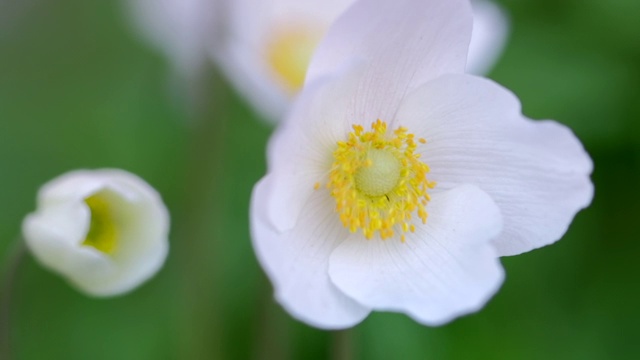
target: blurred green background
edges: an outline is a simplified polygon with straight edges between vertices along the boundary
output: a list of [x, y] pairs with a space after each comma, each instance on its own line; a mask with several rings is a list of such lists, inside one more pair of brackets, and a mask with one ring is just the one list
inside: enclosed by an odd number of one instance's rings
[[17, 269], [12, 295], [10, 347], [16, 359], [325, 359], [344, 351], [359, 359], [640, 359], [640, 228], [640, 43], [640, 0], [500, 0], [511, 16], [512, 32], [506, 52], [490, 76], [520, 96], [525, 114], [533, 118], [552, 118], [571, 126], [595, 160], [596, 195], [592, 206], [578, 215], [564, 239], [554, 245], [524, 255], [502, 259], [508, 275], [504, 286], [483, 311], [438, 328], [423, 327], [401, 314], [375, 313], [352, 331], [337, 334], [315, 330], [293, 320], [272, 299], [270, 285], [255, 260], [249, 238], [247, 209], [252, 186], [265, 172], [264, 148], [271, 131], [213, 69], [198, 87], [206, 101], [187, 103], [174, 95], [188, 92], [171, 86], [169, 61], [134, 36], [118, 1], [56, 0], [0, 0], [0, 261], [6, 270], [24, 215], [33, 210], [38, 186], [64, 172], [79, 168], [118, 167], [139, 174], [162, 193], [173, 216], [171, 251], [167, 264], [155, 278], [127, 296], [99, 300], [85, 297], [27, 256]]

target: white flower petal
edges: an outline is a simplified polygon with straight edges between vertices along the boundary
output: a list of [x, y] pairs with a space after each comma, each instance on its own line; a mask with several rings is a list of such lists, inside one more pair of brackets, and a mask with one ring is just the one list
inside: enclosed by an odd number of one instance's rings
[[104, 178], [94, 175], [91, 171], [81, 170], [77, 170], [66, 173], [46, 183], [38, 192], [38, 206], [47, 211], [49, 206], [60, 205], [69, 206], [75, 202], [80, 202], [87, 197], [104, 187], [107, 183]]
[[377, 310], [397, 311], [406, 313], [420, 323], [431, 325], [440, 325], [462, 315], [479, 310], [498, 289], [503, 279], [503, 271], [490, 240], [501, 231], [501, 217], [498, 208], [487, 194], [473, 186], [463, 186], [452, 190], [435, 194], [428, 206], [429, 216], [426, 225], [417, 226], [416, 233], [408, 234], [405, 244], [397, 239], [383, 240], [377, 239], [367, 240], [360, 234], [354, 234], [340, 245], [333, 253], [330, 260], [330, 277], [339, 289], [360, 303]]
[[228, 21], [230, 42], [235, 42], [252, 50], [254, 54], [263, 53], [266, 37], [274, 27], [284, 27], [291, 25], [309, 24], [327, 27], [349, 6], [355, 1], [353, 0], [300, 1], [296, 0], [234, 0], [229, 6], [229, 17]]
[[351, 101], [363, 75], [363, 66], [359, 63], [352, 63], [333, 77], [319, 80], [309, 85], [294, 106], [287, 120], [274, 136], [269, 144], [268, 155], [270, 176], [274, 178], [272, 183], [273, 190], [268, 200], [268, 216], [275, 228], [281, 231], [293, 228], [308, 198], [313, 192], [315, 183], [325, 183], [326, 176], [331, 166], [337, 141], [344, 141], [356, 117]]
[[473, 31], [469, 49], [468, 60], [466, 68], [467, 73], [480, 75], [488, 73], [494, 65], [504, 50], [508, 36], [509, 24], [507, 17], [503, 9], [497, 4], [492, 1], [478, 0], [471, 1], [474, 15]]
[[94, 277], [113, 272], [113, 266], [107, 258], [93, 248], [80, 246], [87, 233], [90, 215], [87, 206], [81, 203], [67, 203], [48, 207], [38, 213], [29, 215], [23, 225], [23, 233], [28, 246], [41, 263], [48, 268], [63, 274], [68, 274], [72, 281], [76, 278], [90, 279]]
[[268, 175], [256, 185], [252, 196], [251, 213], [251, 229], [254, 249], [260, 262], [274, 285], [277, 300], [295, 317], [313, 326], [326, 329], [334, 329], [350, 327], [362, 321], [370, 311], [341, 293], [331, 282], [328, 273], [329, 256], [335, 247], [349, 235], [342, 226], [333, 210], [335, 202], [326, 190], [319, 190], [309, 199], [295, 228], [286, 232], [280, 232], [271, 226], [267, 218], [267, 207], [265, 203], [270, 195], [273, 179]]
[[473, 23], [469, 1], [461, 0], [440, 1], [436, 0], [400, 0], [396, 1], [370, 0], [358, 2], [335, 22], [315, 54], [307, 74], [307, 84], [334, 72], [355, 58], [367, 60], [366, 73], [357, 91], [357, 100], [354, 104], [354, 111], [370, 123], [379, 118], [386, 122], [393, 118], [402, 99], [407, 93], [424, 83], [443, 74], [464, 72]]
[[427, 140], [427, 145], [422, 147], [423, 159], [431, 168], [430, 179], [438, 183], [437, 189], [449, 189], [462, 184], [475, 184], [488, 193], [500, 207], [504, 220], [504, 231], [494, 241], [501, 256], [519, 254], [554, 242], [562, 237], [576, 213], [590, 203], [593, 195], [593, 186], [589, 178], [592, 168], [591, 160], [578, 140], [567, 127], [551, 121], [531, 121], [522, 115], [518, 99], [509, 91], [490, 81], [466, 75], [447, 75], [424, 86], [408, 97], [398, 114], [395, 125], [404, 125]]
[[[23, 224], [23, 232], [27, 245], [38, 260], [46, 267], [61, 274], [85, 293], [96, 296], [107, 296], [120, 294], [132, 289], [152, 276], [162, 266], [168, 251], [168, 233], [169, 215], [158, 193], [138, 177], [126, 172], [117, 170], [98, 170], [94, 171], [74, 171], [61, 176], [44, 185], [39, 194], [37, 211], [27, 216]], [[89, 231], [91, 212], [84, 199], [98, 193], [107, 202], [117, 224], [118, 233], [116, 250], [110, 255], [90, 246], [83, 244]]]

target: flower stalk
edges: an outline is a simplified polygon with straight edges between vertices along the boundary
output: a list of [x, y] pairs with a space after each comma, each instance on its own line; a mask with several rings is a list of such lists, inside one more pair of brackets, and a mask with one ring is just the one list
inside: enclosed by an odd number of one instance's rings
[[356, 345], [354, 339], [354, 329], [348, 329], [346, 330], [332, 331], [331, 342], [331, 360], [348, 360], [356, 358]]
[[178, 316], [182, 322], [180, 334], [180, 358], [223, 358], [220, 324], [219, 300], [217, 296], [221, 287], [218, 280], [217, 256], [220, 256], [218, 233], [212, 234], [210, 228], [218, 228], [224, 224], [217, 223], [223, 210], [214, 200], [223, 158], [223, 153], [228, 117], [225, 104], [229, 101], [224, 83], [218, 72], [210, 66], [203, 66], [195, 81], [188, 83], [189, 91], [187, 100], [189, 121], [188, 138], [189, 143], [186, 163], [184, 184], [185, 191], [176, 222], [175, 253], [180, 268], [178, 272], [180, 277], [182, 298], [181, 311]]
[[13, 306], [13, 301], [15, 284], [19, 268], [24, 260], [26, 253], [26, 247], [21, 237], [18, 237], [14, 242], [13, 246], [5, 263], [5, 268], [2, 274], [2, 278], [0, 294], [0, 359], [12, 359], [11, 345], [12, 335], [12, 314], [15, 310]]

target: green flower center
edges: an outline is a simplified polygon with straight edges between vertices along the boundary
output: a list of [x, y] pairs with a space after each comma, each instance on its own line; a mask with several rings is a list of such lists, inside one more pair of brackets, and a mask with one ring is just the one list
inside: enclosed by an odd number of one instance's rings
[[402, 165], [398, 159], [391, 151], [372, 148], [366, 152], [367, 161], [367, 165], [359, 168], [355, 173], [355, 177], [356, 188], [363, 193], [372, 197], [385, 195], [393, 190], [397, 185], [401, 177], [401, 173]]

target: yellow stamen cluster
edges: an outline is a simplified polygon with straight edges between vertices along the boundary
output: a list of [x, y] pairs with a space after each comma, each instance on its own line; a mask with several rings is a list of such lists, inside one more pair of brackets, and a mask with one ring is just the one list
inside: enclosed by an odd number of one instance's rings
[[88, 233], [82, 245], [90, 246], [106, 254], [111, 254], [116, 251], [117, 245], [118, 231], [112, 211], [111, 206], [103, 194], [98, 193], [86, 198], [85, 202], [89, 208], [91, 213], [90, 224]]
[[396, 233], [400, 233], [400, 239], [405, 242], [405, 233], [415, 231], [415, 226], [411, 224], [412, 214], [416, 212], [419, 219], [426, 224], [427, 214], [425, 207], [430, 199], [427, 190], [435, 187], [435, 183], [425, 178], [430, 168], [420, 160], [420, 155], [415, 152], [419, 143], [427, 143], [423, 138], [418, 139], [405, 128], [401, 127], [388, 134], [386, 122], [378, 120], [371, 125], [371, 131], [365, 131], [361, 125], [354, 125], [346, 141], [337, 143], [337, 148], [333, 154], [335, 160], [330, 171], [327, 187], [336, 201], [336, 210], [343, 225], [353, 233], [361, 229], [366, 239], [371, 239], [377, 232], [382, 239], [392, 238]]

